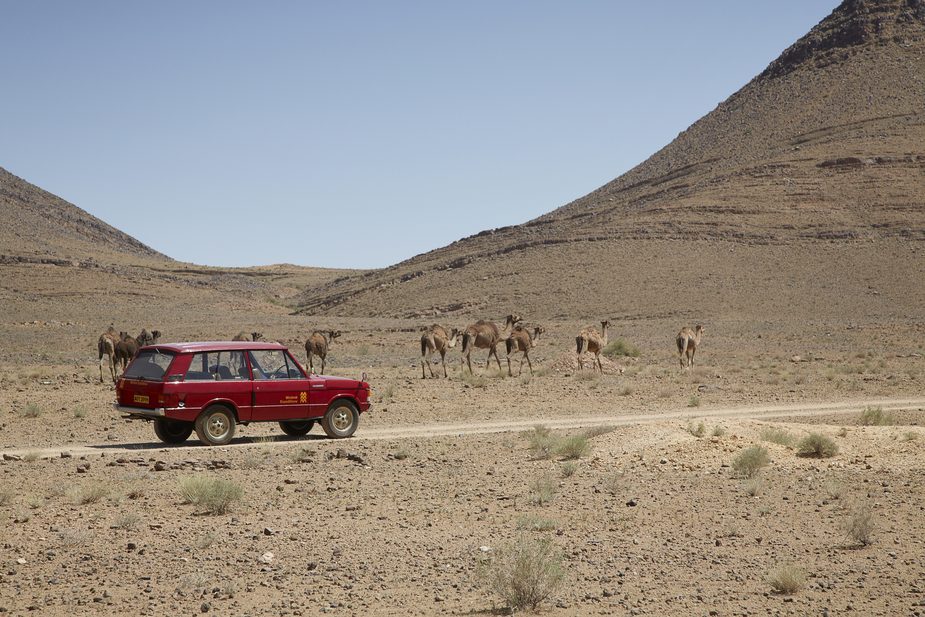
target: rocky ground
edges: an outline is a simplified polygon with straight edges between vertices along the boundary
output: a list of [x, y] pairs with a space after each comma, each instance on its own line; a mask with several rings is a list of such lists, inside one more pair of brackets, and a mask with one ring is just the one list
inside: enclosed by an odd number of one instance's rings
[[[924, 456], [922, 356], [900, 343], [908, 337], [889, 328], [831, 328], [826, 345], [793, 337], [779, 349], [742, 346], [731, 324], [713, 324], [694, 370], [681, 371], [669, 347], [648, 346], [646, 328], [639, 329], [642, 356], [605, 361], [604, 375], [578, 371], [568, 334], [577, 324], [553, 324], [532, 354], [535, 376], [485, 370], [482, 351], [475, 379], [460, 370], [458, 349], [450, 352], [449, 379], [422, 380], [414, 323], [395, 328], [349, 319], [329, 359], [330, 373], [356, 376], [368, 372], [375, 408], [363, 416], [355, 439], [332, 442], [316, 430], [301, 440], [286, 437], [275, 425], [249, 425], [227, 447], [208, 448], [193, 440], [178, 448], [157, 442], [150, 424], [122, 420], [110, 407], [114, 391], [100, 380], [95, 354], [77, 347], [34, 360], [11, 354], [2, 363], [0, 422], [0, 610], [12, 615], [127, 614], [139, 615], [504, 614], [506, 604], [479, 573], [479, 565], [519, 539], [550, 538], [565, 571], [565, 583], [537, 608], [541, 613], [561, 615], [925, 614]], [[239, 487], [243, 494], [219, 515], [184, 500], [180, 487], [197, 476]], [[586, 437], [589, 448], [574, 458], [543, 454], [538, 436], [547, 431], [552, 439]], [[737, 456], [752, 445], [767, 448], [771, 462], [750, 479], [736, 469]], [[839, 453], [823, 459], [798, 456], [798, 441], [812, 433], [832, 439]], [[777, 593], [769, 579], [789, 565], [807, 577], [794, 594]], [[880, 408], [893, 425], [859, 426], [866, 408]], [[859, 544], [847, 526], [868, 519], [871, 544]], [[82, 327], [40, 322], [15, 326], [32, 332]], [[666, 326], [652, 323], [652, 337]]]

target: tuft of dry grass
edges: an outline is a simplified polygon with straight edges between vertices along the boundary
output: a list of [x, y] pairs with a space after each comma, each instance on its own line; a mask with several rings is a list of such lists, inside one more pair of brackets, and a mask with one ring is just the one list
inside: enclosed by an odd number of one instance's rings
[[770, 463], [770, 457], [767, 449], [761, 446], [752, 446], [741, 451], [732, 462], [732, 468], [741, 475], [746, 478], [752, 478], [764, 467]]
[[767, 579], [768, 584], [773, 588], [775, 592], [786, 595], [791, 595], [804, 588], [807, 581], [807, 575], [805, 571], [795, 565], [787, 563], [779, 565], [770, 572]]
[[520, 535], [517, 539], [498, 548], [490, 559], [481, 561], [478, 572], [481, 579], [499, 595], [512, 610], [526, 609], [535, 610], [539, 604], [551, 597], [561, 588], [565, 581], [566, 570], [561, 563], [562, 559], [551, 539], [533, 539]]

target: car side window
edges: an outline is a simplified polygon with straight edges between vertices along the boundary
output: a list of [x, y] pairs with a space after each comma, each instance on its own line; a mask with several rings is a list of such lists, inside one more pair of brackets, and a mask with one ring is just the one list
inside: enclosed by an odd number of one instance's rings
[[223, 351], [219, 352], [201, 352], [194, 355], [185, 377], [185, 381], [198, 380], [245, 380], [249, 378], [246, 361], [243, 351]]

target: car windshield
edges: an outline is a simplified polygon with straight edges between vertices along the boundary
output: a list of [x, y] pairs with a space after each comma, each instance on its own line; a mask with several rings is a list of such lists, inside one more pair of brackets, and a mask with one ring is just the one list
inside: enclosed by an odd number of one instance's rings
[[254, 379], [301, 379], [306, 378], [304, 374], [284, 350], [278, 349], [274, 350], [257, 350], [248, 352]]
[[124, 374], [124, 378], [131, 379], [153, 381], [162, 381], [175, 356], [175, 352], [164, 351], [157, 349], [142, 349], [136, 356]]

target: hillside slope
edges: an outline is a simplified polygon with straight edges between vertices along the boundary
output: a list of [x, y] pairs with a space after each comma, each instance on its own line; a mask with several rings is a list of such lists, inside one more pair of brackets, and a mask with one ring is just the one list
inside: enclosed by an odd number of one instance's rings
[[[585, 318], [609, 314], [649, 316], [750, 313], [815, 315], [823, 308], [845, 304], [844, 312], [897, 317], [916, 314], [922, 293], [906, 281], [922, 281], [921, 242], [925, 237], [925, 128], [921, 105], [925, 98], [925, 8], [907, 0], [854, 0], [845, 2], [744, 87], [642, 164], [592, 193], [525, 224], [486, 231], [396, 265], [305, 292], [298, 299], [300, 313], [314, 315], [374, 315], [404, 317], [501, 317], [512, 309], [542, 319], [570, 316]], [[884, 303], [881, 288], [889, 289], [890, 303]]]

